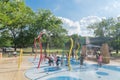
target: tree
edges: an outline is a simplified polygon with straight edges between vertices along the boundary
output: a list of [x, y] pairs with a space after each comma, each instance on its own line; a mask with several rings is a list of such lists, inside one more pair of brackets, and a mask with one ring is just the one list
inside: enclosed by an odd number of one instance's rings
[[88, 28], [94, 30], [94, 32], [95, 36], [100, 37], [107, 37], [111, 36], [112, 32], [111, 28], [114, 28], [112, 26], [116, 25], [115, 24], [114, 19], [112, 18], [108, 18], [110, 19], [102, 19], [102, 21], [100, 22], [95, 23], [88, 26]]
[[[17, 2], [13, 0], [9, 1], [7, 3], [1, 2], [0, 5], [1, 6], [0, 9], [0, 17], [1, 15], [0, 19], [0, 23], [2, 26], [0, 28], [1, 31], [8, 31], [9, 33], [10, 35], [11, 33], [12, 40], [16, 51], [17, 43], [17, 37], [19, 37], [19, 35], [23, 35], [22, 33], [24, 28], [25, 30], [28, 26], [26, 25], [30, 25], [32, 21], [32, 15], [34, 14], [32, 10], [28, 7], [26, 6], [24, 2]], [[23, 44], [25, 43], [21, 42], [23, 46]], [[4, 6], [5, 5], [7, 6]]]
[[116, 48], [116, 53], [118, 53], [120, 49], [120, 35], [119, 37], [120, 33], [120, 22], [117, 22], [119, 23], [115, 23], [117, 24], [115, 25], [113, 30], [114, 30], [113, 36], [114, 34], [114, 40], [113, 38], [112, 44], [114, 48], [115, 50]]
[[38, 36], [41, 30], [42, 31], [44, 28], [50, 34], [52, 34], [51, 41], [52, 42], [50, 42], [47, 37], [43, 38], [43, 43], [47, 45], [48, 41], [49, 41], [51, 45], [54, 46], [58, 47], [62, 47], [64, 42], [66, 38], [67, 31], [62, 27], [62, 21], [57, 17], [52, 14], [50, 10], [39, 9], [35, 14], [31, 9], [32, 8], [27, 7], [23, 1], [17, 2], [14, 0], [8, 0], [7, 2], [1, 1], [0, 2], [0, 31], [3, 32], [8, 32], [11, 42], [15, 48], [16, 51], [16, 47], [27, 47], [32, 45], [34, 41], [34, 38]]
[[0, 39], [0, 47], [6, 46], [7, 47], [11, 46], [11, 39], [9, 33], [6, 31], [5, 31], [1, 32], [0, 36], [1, 34]]
[[45, 29], [47, 32], [49, 36], [44, 37], [42, 41], [44, 44], [45, 45], [44, 50], [46, 52], [47, 45], [49, 42], [50, 46], [58, 47], [62, 47], [63, 46], [65, 41], [65, 37], [67, 32], [64, 28], [63, 30], [62, 23], [62, 21], [51, 13], [50, 10], [39, 9], [37, 13], [36, 11], [36, 14], [35, 19], [36, 19], [34, 24], [33, 25], [34, 27], [31, 26], [30, 28], [32, 31], [32, 32], [36, 38], [40, 33], [41, 31]]
[[94, 30], [95, 35], [99, 38], [102, 38], [100, 39], [102, 40], [99, 39], [98, 43], [97, 41], [97, 44], [101, 42], [101, 45], [103, 43], [107, 43], [111, 46], [116, 50], [116, 53], [118, 53], [119, 48], [120, 50], [119, 44], [120, 46], [120, 37], [117, 35], [120, 35], [120, 25], [119, 20], [120, 22], [119, 18], [119, 16], [117, 19], [113, 18], [105, 19], [98, 23], [93, 24], [87, 27]]

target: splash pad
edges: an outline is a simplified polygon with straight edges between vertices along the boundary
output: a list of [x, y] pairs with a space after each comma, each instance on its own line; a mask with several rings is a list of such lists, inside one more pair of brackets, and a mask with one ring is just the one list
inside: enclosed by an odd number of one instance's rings
[[71, 68], [71, 70], [70, 72], [68, 66], [61, 66], [58, 68], [55, 66], [48, 66], [47, 61], [41, 64], [41, 66], [38, 70], [38, 68], [35, 67], [37, 67], [37, 63], [39, 62], [37, 58], [36, 61], [32, 62], [34, 63], [34, 66], [26, 71], [25, 76], [30, 79], [33, 80], [119, 80], [120, 78], [119, 73], [120, 75], [120, 66], [106, 65], [102, 65], [104, 66], [100, 67], [96, 64], [90, 64], [89, 62], [85, 62], [83, 66], [81, 68], [79, 62], [76, 62], [76, 60], [70, 60], [72, 70]]

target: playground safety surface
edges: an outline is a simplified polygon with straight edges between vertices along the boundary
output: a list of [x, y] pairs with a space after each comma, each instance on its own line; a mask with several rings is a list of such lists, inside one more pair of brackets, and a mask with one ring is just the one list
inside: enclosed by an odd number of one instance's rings
[[33, 67], [29, 69], [25, 72], [25, 76], [32, 80], [120, 80], [120, 75], [119, 77], [120, 71], [120, 65], [118, 63], [114, 62], [111, 61], [111, 64], [105, 65], [107, 64], [102, 65], [102, 67], [100, 67], [96, 64], [98, 63], [87, 61], [86, 60], [84, 64], [81, 68], [78, 61], [77, 63], [76, 60], [71, 60], [71, 63], [72, 69], [73, 70], [69, 71], [67, 66], [63, 66], [59, 68], [58, 68], [54, 66], [48, 66], [47, 61], [46, 61], [42, 63], [40, 68], [38, 69], [37, 67], [38, 63], [38, 59], [35, 61], [32, 60], [34, 59], [30, 59], [28, 60], [34, 64], [34, 66]]
[[[0, 59], [0, 80], [28, 80], [32, 79], [41, 80], [65, 80], [63, 79], [68, 80], [120, 80], [119, 73], [120, 75], [120, 62], [119, 62], [120, 60], [112, 60], [111, 59], [110, 64], [106, 65], [104, 65], [100, 68], [97, 68], [96, 62], [90, 61], [85, 61], [85, 63], [84, 67], [80, 69], [80, 67], [73, 63], [74, 64], [71, 64], [76, 66], [71, 68], [73, 69], [70, 71], [68, 71], [68, 67], [65, 66], [63, 67], [58, 68], [58, 69], [54, 66], [49, 67], [47, 63], [41, 64], [41, 66], [38, 70], [36, 67], [38, 63], [36, 62], [38, 61], [34, 62], [33, 63], [32, 61], [33, 57], [34, 56], [23, 56], [23, 61], [21, 65], [21, 67], [22, 68], [18, 69], [18, 58], [13, 57], [11, 58], [6, 58]], [[31, 65], [31, 61], [32, 63]]]

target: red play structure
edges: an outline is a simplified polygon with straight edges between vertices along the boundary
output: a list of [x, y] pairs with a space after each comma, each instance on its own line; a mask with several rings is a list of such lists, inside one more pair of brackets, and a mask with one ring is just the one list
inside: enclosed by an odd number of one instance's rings
[[[40, 50], [40, 56], [38, 66], [37, 68], [41, 67], [40, 66], [41, 61], [43, 60], [42, 49], [42, 44], [41, 39], [43, 34], [46, 34], [44, 32], [40, 32], [40, 33], [37, 38], [34, 39], [34, 48], [36, 48], [36, 52], [37, 54], [37, 46], [36, 45], [37, 39], [39, 44]], [[35, 60], [37, 55], [36, 53], [35, 56], [34, 60]]]

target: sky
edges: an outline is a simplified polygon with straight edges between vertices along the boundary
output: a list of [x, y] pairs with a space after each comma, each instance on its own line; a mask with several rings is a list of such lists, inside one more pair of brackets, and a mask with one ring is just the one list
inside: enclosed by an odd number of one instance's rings
[[36, 11], [40, 8], [47, 9], [51, 10], [52, 13], [59, 18], [64, 22], [64, 28], [68, 30], [68, 33], [69, 35], [74, 34], [78, 34], [84, 36], [94, 36], [93, 31], [87, 29], [87, 26], [92, 23], [101, 21], [102, 18], [116, 17], [120, 15], [120, 0], [25, 0], [25, 1], [27, 5], [27, 6], [31, 7], [34, 11]]

